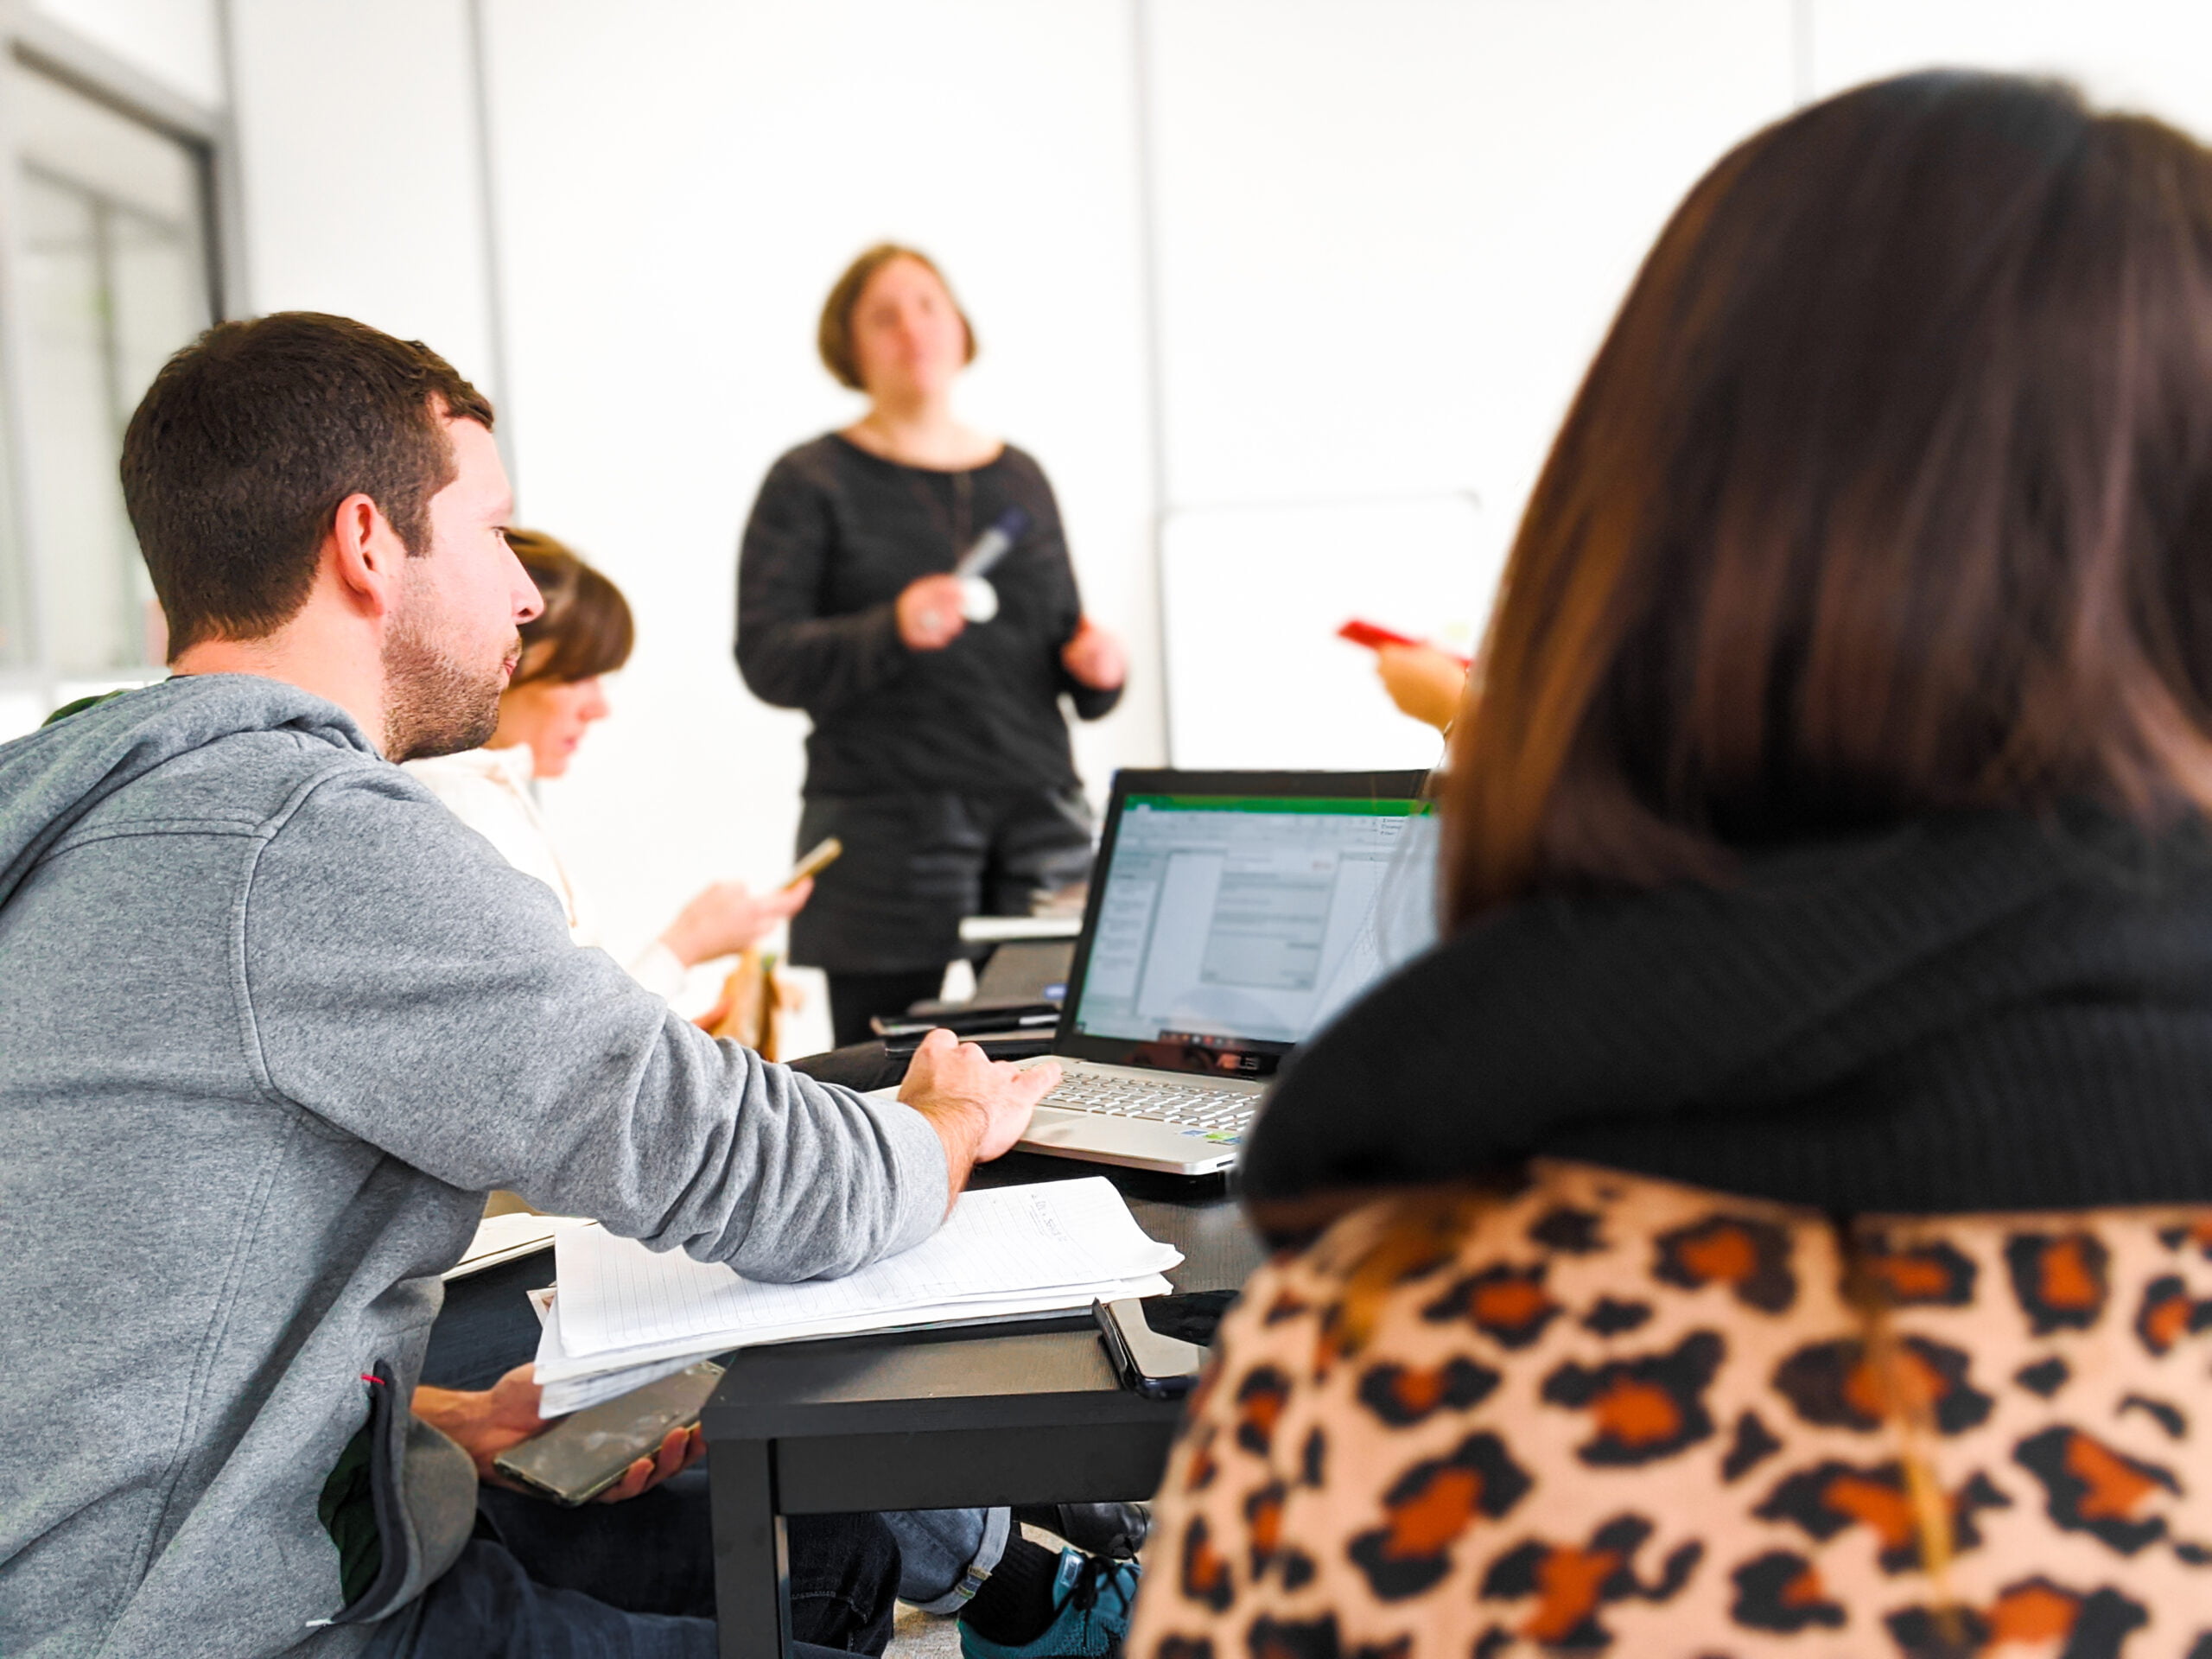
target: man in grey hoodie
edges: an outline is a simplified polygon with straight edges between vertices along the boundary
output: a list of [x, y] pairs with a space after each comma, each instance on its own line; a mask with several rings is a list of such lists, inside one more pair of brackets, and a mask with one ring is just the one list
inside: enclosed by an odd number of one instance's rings
[[[473, 1527], [477, 1471], [531, 1422], [527, 1396], [441, 1395], [409, 1409], [441, 1285], [494, 1186], [768, 1280], [842, 1274], [912, 1244], [936, 1228], [973, 1164], [1013, 1144], [1052, 1069], [1018, 1074], [938, 1033], [894, 1104], [856, 1096], [704, 1037], [600, 952], [574, 947], [550, 891], [510, 867], [392, 762], [481, 743], [538, 596], [502, 538], [510, 499], [484, 399], [432, 352], [340, 319], [293, 314], [216, 327], [163, 368], [125, 436], [124, 495], [169, 626], [173, 679], [78, 710], [0, 751], [0, 1652], [12, 1656], [431, 1652], [498, 1610], [477, 1653], [709, 1654], [710, 1627], [641, 1618], [528, 1583]], [[679, 1440], [624, 1484], [635, 1491], [696, 1454]]]

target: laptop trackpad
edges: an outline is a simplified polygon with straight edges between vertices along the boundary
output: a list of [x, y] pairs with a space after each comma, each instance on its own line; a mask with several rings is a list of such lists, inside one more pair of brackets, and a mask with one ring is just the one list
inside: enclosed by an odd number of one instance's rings
[[1041, 1144], [1065, 1144], [1079, 1139], [1094, 1142], [1103, 1123], [1113, 1122], [1091, 1112], [1059, 1109], [1040, 1104], [1035, 1109], [1021, 1140]]
[[1069, 1155], [1189, 1172], [1223, 1167], [1233, 1160], [1238, 1137], [1232, 1132], [1205, 1131], [1154, 1120], [1129, 1118], [1039, 1105], [1019, 1144], [1036, 1149], [1065, 1151]]

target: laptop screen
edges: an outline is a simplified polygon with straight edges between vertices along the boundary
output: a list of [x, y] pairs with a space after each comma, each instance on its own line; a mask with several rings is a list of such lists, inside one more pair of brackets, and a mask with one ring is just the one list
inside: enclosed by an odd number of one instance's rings
[[[1063, 1048], [1101, 1058], [1099, 1044], [1126, 1050], [1112, 1058], [1140, 1064], [1266, 1076], [1277, 1060], [1388, 970], [1432, 941], [1436, 822], [1427, 803], [1414, 798], [1417, 773], [1301, 778], [1306, 789], [1338, 783], [1344, 793], [1234, 793], [1137, 787], [1119, 791], [1089, 920], [1084, 956]], [[1352, 791], [1378, 783], [1401, 791], [1396, 796]]]

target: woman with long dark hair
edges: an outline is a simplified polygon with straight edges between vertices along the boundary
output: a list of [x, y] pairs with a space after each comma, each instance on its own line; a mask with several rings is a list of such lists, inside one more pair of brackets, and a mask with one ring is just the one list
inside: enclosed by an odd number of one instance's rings
[[1247, 1145], [1246, 1198], [1285, 1255], [1247, 1287], [1169, 1472], [1131, 1649], [1143, 1658], [1243, 1652], [1890, 1654], [2212, 1652], [2212, 154], [2152, 119], [2093, 112], [2062, 85], [1930, 73], [1847, 92], [1755, 135], [1694, 188], [1649, 255], [1565, 422], [1522, 525], [1444, 789], [1446, 941], [1355, 1007], [1291, 1065]]

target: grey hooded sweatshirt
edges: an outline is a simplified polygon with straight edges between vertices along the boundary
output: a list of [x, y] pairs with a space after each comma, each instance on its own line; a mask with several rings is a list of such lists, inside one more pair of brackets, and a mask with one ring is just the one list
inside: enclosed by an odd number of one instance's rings
[[[601, 952], [572, 944], [559, 904], [377, 752], [342, 709], [283, 683], [241, 675], [175, 679], [98, 704], [0, 749], [0, 1654], [33, 1656], [349, 1655], [448, 1565], [467, 1535], [474, 1490], [465, 1457], [406, 1412], [442, 1287], [493, 1186], [764, 1279], [847, 1273], [927, 1236], [947, 1207], [947, 1166], [937, 1136], [918, 1114], [814, 1082], [698, 1032]], [[334, 1463], [374, 1412], [370, 1457], [384, 1571], [350, 1609], [316, 1502]]]

